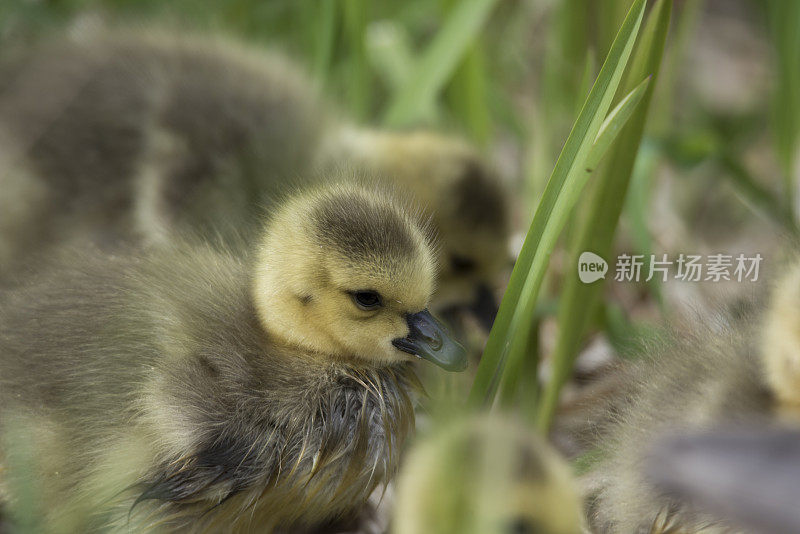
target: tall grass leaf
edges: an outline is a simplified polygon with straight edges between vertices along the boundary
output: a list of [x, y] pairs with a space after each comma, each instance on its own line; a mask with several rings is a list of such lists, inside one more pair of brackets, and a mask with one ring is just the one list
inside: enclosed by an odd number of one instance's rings
[[768, 9], [774, 46], [777, 81], [773, 98], [774, 127], [778, 154], [783, 170], [785, 182], [784, 195], [791, 207], [794, 190], [793, 179], [800, 135], [800, 71], [800, 2], [787, 0], [771, 0], [766, 3]]
[[546, 107], [544, 112], [550, 115], [549, 120], [564, 117], [570, 119], [579, 112], [594, 79], [595, 67], [593, 59], [594, 53], [589, 43], [590, 13], [584, 0], [564, 0], [554, 4], [551, 24], [548, 33], [542, 76], [542, 97]]
[[488, 19], [492, 8], [498, 0], [461, 0], [451, 11], [444, 24], [428, 47], [422, 54], [408, 80], [392, 98], [384, 117], [384, 122], [389, 126], [402, 126], [425, 119], [433, 109], [435, 101], [456, 69], [464, 55]]
[[[595, 68], [590, 59], [592, 53], [589, 43], [589, 15], [585, 0], [563, 0], [552, 5], [551, 21], [548, 27], [541, 77], [539, 101], [534, 108], [529, 130], [536, 133], [530, 136], [529, 158], [526, 174], [525, 208], [533, 211], [536, 201], [543, 192], [557, 156], [556, 151], [573, 118], [580, 110], [595, 78]], [[590, 76], [583, 77], [588, 71]]]
[[333, 2], [324, 1], [314, 4], [319, 10], [314, 26], [315, 34], [313, 37], [313, 71], [316, 82], [321, 86], [325, 87], [333, 55], [334, 39], [336, 28], [336, 4]]
[[347, 98], [350, 108], [356, 118], [364, 120], [370, 109], [370, 96], [369, 73], [366, 52], [366, 34], [368, 3], [364, 0], [345, 0], [342, 4], [344, 19], [344, 27], [350, 49], [348, 56], [349, 70], [348, 77]]
[[576, 95], [575, 104], [575, 113], [578, 113], [591, 87], [591, 85], [595, 75], [596, 63], [596, 57], [593, 50], [589, 49], [587, 52], [583, 69], [583, 73], [581, 76]]
[[578, 258], [583, 251], [591, 251], [608, 260], [614, 235], [621, 212], [646, 122], [650, 101], [663, 54], [672, 8], [672, 0], [658, 0], [650, 13], [630, 69], [626, 77], [626, 91], [645, 76], [652, 76], [653, 80], [647, 88], [642, 102], [620, 135], [588, 200], [588, 211], [574, 245], [568, 257], [568, 266], [558, 316], [559, 331], [552, 359], [552, 374], [544, 389], [538, 409], [537, 425], [542, 429], [549, 428], [563, 384], [568, 380], [589, 319], [594, 313], [603, 283], [602, 279], [590, 284], [580, 282], [578, 276]]
[[640, 26], [645, 6], [645, 0], [635, 0], [621, 27], [608, 55], [560, 154], [536, 211], [512, 274], [496, 320], [492, 329], [469, 396], [469, 404], [474, 407], [492, 402], [507, 360], [512, 362], [512, 367], [517, 366], [516, 360], [524, 356], [537, 297], [549, 258], [557, 238], [589, 175], [585, 170], [584, 165], [618, 88]]
[[[612, 111], [604, 121], [584, 165], [586, 174], [592, 172], [622, 128], [632, 115], [637, 106], [641, 102], [649, 83], [649, 76], [629, 93]], [[506, 405], [510, 404], [514, 398], [521, 374], [525, 367], [529, 367], [526, 361], [534, 351], [529, 341], [526, 348], [528, 356], [513, 363], [509, 362], [509, 366], [503, 376], [501, 383], [501, 402]], [[530, 339], [536, 339], [536, 334], [529, 332]]]
[[367, 45], [368, 59], [372, 68], [391, 91], [396, 91], [406, 83], [410, 74], [414, 62], [409, 35], [401, 25], [392, 21], [379, 21], [369, 25], [367, 32]]
[[594, 170], [614, 140], [631, 117], [644, 96], [650, 81], [649, 75], [637, 86], [621, 100], [604, 121], [599, 132], [586, 161], [585, 168], [590, 172]]
[[[608, 51], [615, 36], [615, 33], [626, 13], [627, 0], [606, 0], [602, 2], [584, 3], [584, 8], [587, 12], [587, 16], [593, 21], [593, 40], [596, 51], [599, 57], [603, 57]], [[587, 10], [585, 4], [589, 4]]]
[[726, 171], [725, 175], [745, 204], [756, 213], [777, 224], [790, 233], [795, 234], [799, 231], [789, 204], [783, 201], [771, 191], [756, 181], [741, 161], [728, 150], [723, 148], [717, 158], [718, 163]]
[[[640, 254], [649, 258], [654, 250], [653, 239], [648, 223], [650, 219], [650, 201], [655, 172], [661, 158], [661, 153], [655, 148], [655, 143], [645, 138], [641, 144], [636, 159], [625, 201], [624, 214], [628, 221], [635, 254]], [[662, 287], [662, 280], [658, 277], [654, 276], [647, 282], [649, 291], [656, 301], [661, 312], [665, 311]], [[656, 128], [653, 122], [655, 118], [657, 107], [653, 107], [648, 128]]]
[[[461, 61], [445, 88], [445, 97], [454, 118], [458, 120], [471, 139], [479, 145], [484, 146], [488, 143], [490, 135], [490, 121], [488, 95], [489, 78], [484, 50], [485, 43], [482, 35], [477, 35], [470, 44]], [[458, 3], [454, 0], [443, 0], [442, 5], [445, 14], [450, 14]]]
[[660, 81], [654, 95], [656, 103], [653, 109], [649, 128], [656, 136], [665, 137], [675, 128], [675, 118], [674, 107], [676, 103], [680, 76], [687, 63], [687, 51], [691, 49], [697, 26], [703, 11], [705, 0], [685, 0], [680, 7], [676, 9], [677, 14], [673, 32], [669, 39], [663, 65], [659, 75]]
[[487, 90], [489, 76], [487, 72], [485, 55], [482, 46], [482, 40], [479, 36], [470, 46], [468, 51], [457, 70], [454, 74], [447, 89], [447, 98], [454, 115], [461, 120], [470, 138], [478, 144], [484, 146], [488, 143], [490, 136], [490, 121]]

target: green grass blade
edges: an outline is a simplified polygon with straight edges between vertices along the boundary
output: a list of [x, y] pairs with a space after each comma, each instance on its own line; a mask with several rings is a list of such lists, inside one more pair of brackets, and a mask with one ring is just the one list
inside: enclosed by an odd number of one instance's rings
[[316, 82], [322, 86], [326, 84], [329, 71], [333, 55], [334, 39], [336, 27], [336, 7], [334, 2], [322, 2], [314, 6], [319, 9], [319, 12], [314, 25], [315, 31], [313, 46], [313, 71]]
[[470, 138], [479, 145], [484, 146], [489, 142], [490, 134], [490, 121], [488, 101], [488, 76], [486, 66], [486, 61], [480, 37], [470, 47], [461, 64], [453, 76], [447, 90], [447, 98], [454, 115], [460, 119]]
[[587, 52], [580, 81], [576, 95], [575, 104], [575, 113], [578, 113], [583, 102], [591, 87], [592, 82], [594, 78], [596, 66], [596, 59], [593, 50], [589, 49]]
[[650, 76], [643, 81], [624, 97], [616, 107], [609, 114], [601, 126], [596, 140], [587, 158], [585, 166], [588, 172], [592, 172], [597, 166], [607, 151], [611, 144], [631, 117], [644, 96], [650, 81]]
[[647, 118], [647, 114], [662, 56], [669, 25], [672, 6], [672, 0], [659, 0], [650, 13], [629, 72], [626, 78], [626, 91], [645, 76], [653, 76], [640, 105], [622, 132], [593, 190], [593, 194], [589, 199], [587, 216], [584, 220], [568, 260], [568, 269], [558, 315], [559, 330], [553, 357], [553, 372], [550, 380], [544, 389], [539, 408], [537, 423], [541, 429], [549, 428], [563, 384], [568, 380], [589, 319], [594, 313], [603, 279], [588, 285], [579, 281], [577, 269], [578, 257], [584, 251], [591, 251], [609, 260], [609, 253], [628, 187]]
[[783, 0], [770, 0], [767, 5], [775, 54], [775, 70], [778, 77], [773, 98], [774, 127], [778, 154], [784, 175], [784, 193], [790, 207], [794, 192], [793, 176], [800, 133], [800, 77], [800, 2]]
[[675, 108], [680, 78], [687, 61], [687, 52], [692, 49], [697, 27], [704, 9], [705, 0], [685, 0], [680, 7], [676, 9], [676, 20], [668, 44], [668, 52], [665, 56], [663, 65], [659, 75], [660, 81], [654, 97], [658, 105], [654, 106], [649, 127], [656, 137], [665, 137], [675, 129]]
[[512, 367], [517, 366], [516, 360], [524, 355], [537, 297], [549, 258], [557, 238], [589, 175], [585, 170], [584, 165], [618, 88], [640, 26], [645, 6], [645, 0], [635, 0], [617, 36], [556, 163], [532, 222], [510, 280], [496, 320], [488, 339], [469, 397], [470, 406], [480, 406], [493, 400], [507, 360], [512, 362]]
[[616, 31], [626, 12], [626, 7], [628, 3], [624, 0], [605, 0], [601, 2], [582, 2], [582, 7], [588, 11], [587, 16], [592, 22], [592, 29], [595, 34], [591, 37], [599, 57], [603, 57], [608, 51], [614, 37]]
[[542, 76], [542, 97], [546, 106], [545, 113], [559, 117], [571, 118], [580, 111], [580, 107], [584, 102], [595, 76], [594, 52], [589, 43], [590, 13], [584, 0], [564, 0], [553, 5], [552, 21], [549, 25]]
[[407, 82], [414, 62], [409, 35], [402, 26], [396, 23], [387, 21], [382, 21], [370, 24], [367, 33], [368, 44], [367, 48], [370, 65], [376, 73], [391, 91], [396, 91]]
[[540, 93], [530, 121], [529, 131], [537, 133], [530, 136], [529, 158], [526, 171], [525, 209], [535, 210], [535, 201], [540, 198], [553, 167], [562, 138], [572, 120], [580, 111], [596, 75], [595, 56], [589, 44], [589, 14], [584, 0], [563, 0], [552, 5], [551, 21], [548, 25], [540, 83]]
[[[637, 106], [641, 102], [649, 82], [649, 77], [635, 88], [615, 107], [602, 124], [585, 164], [586, 172], [591, 173], [627, 121], [629, 120]], [[515, 394], [526, 358], [522, 358], [512, 364], [511, 361], [501, 381], [501, 400], [504, 405], [508, 405], [516, 398]], [[527, 343], [526, 351], [532, 351], [531, 344]], [[536, 336], [531, 332], [529, 335], [533, 340]]]
[[[654, 143], [645, 138], [639, 148], [625, 201], [624, 216], [628, 221], [635, 254], [639, 254], [649, 258], [654, 252], [654, 240], [650, 230], [648, 222], [651, 218], [650, 205], [655, 172], [661, 158], [661, 154], [656, 148]], [[662, 313], [666, 311], [661, 279], [655, 276], [647, 283], [650, 295], [657, 301], [659, 309]], [[655, 122], [657, 106], [654, 107], [648, 121], [648, 129], [657, 128]]]
[[370, 95], [369, 72], [366, 53], [366, 33], [368, 5], [365, 0], [345, 0], [342, 5], [344, 20], [344, 27], [350, 51], [348, 55], [349, 71], [348, 75], [347, 98], [351, 110], [356, 118], [364, 120], [370, 109]]
[[443, 26], [427, 49], [423, 53], [408, 80], [394, 96], [385, 114], [384, 121], [388, 126], [398, 127], [424, 119], [434, 107], [434, 102], [454, 72], [470, 46], [488, 19], [492, 8], [498, 0], [461, 0], [452, 10]]
[[724, 175], [730, 182], [744, 203], [756, 213], [774, 222], [792, 234], [797, 234], [798, 228], [789, 204], [784, 202], [771, 191], [759, 183], [755, 179], [743, 164], [728, 149], [722, 149], [717, 158], [719, 165], [726, 171]]
[[[490, 135], [490, 122], [488, 93], [489, 79], [484, 49], [486, 45], [485, 40], [482, 35], [476, 35], [470, 44], [458, 66], [445, 88], [445, 98], [452, 116], [478, 145], [484, 146], [488, 143]], [[450, 14], [458, 4], [453, 0], [443, 0], [442, 5], [445, 15]]]

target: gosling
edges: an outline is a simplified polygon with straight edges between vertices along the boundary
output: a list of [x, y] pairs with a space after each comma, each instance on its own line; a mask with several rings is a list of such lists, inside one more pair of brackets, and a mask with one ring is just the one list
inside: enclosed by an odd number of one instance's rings
[[650, 456], [646, 472], [658, 487], [679, 499], [703, 508], [746, 532], [756, 532], [760, 534], [782, 534], [800, 531], [800, 510], [797, 505], [797, 496], [800, 491], [800, 432], [796, 429], [782, 428], [763, 424], [734, 429], [728, 428], [671, 436], [656, 445]]
[[322, 155], [335, 162], [335, 155], [366, 170], [370, 174], [389, 177], [391, 181], [411, 191], [427, 210], [442, 241], [439, 277], [441, 287], [436, 292], [437, 307], [457, 314], [462, 310], [467, 296], [467, 308], [487, 330], [492, 326], [497, 309], [493, 293], [492, 283], [508, 264], [508, 245], [510, 204], [507, 193], [488, 167], [469, 145], [459, 140], [424, 131], [398, 133], [348, 128], [340, 131], [323, 146]]
[[771, 424], [795, 426], [800, 416], [799, 392], [800, 375], [800, 260], [796, 262], [775, 286], [765, 306], [753, 306], [745, 316], [720, 322], [714, 325], [682, 325], [680, 339], [675, 339], [626, 372], [626, 399], [614, 401], [615, 421], [600, 433], [604, 438], [597, 445], [603, 458], [595, 472], [601, 488], [591, 504], [597, 532], [721, 532], [736, 531], [721, 518], [713, 516], [674, 499], [658, 488], [646, 473], [650, 451], [664, 438], [675, 433], [693, 433], [709, 431], [715, 428]]
[[398, 481], [393, 525], [395, 534], [580, 534], [583, 514], [580, 501], [568, 467], [543, 439], [517, 421], [500, 416], [481, 415], [458, 421], [445, 426], [413, 449], [405, 460]]
[[323, 521], [350, 513], [395, 472], [401, 447], [415, 422], [412, 404], [417, 383], [411, 363], [420, 357], [451, 371], [466, 366], [465, 352], [426, 310], [434, 285], [435, 252], [426, 229], [411, 210], [389, 193], [355, 185], [339, 184], [313, 188], [290, 196], [274, 210], [253, 254], [243, 257], [212, 244], [178, 243], [144, 252], [133, 249], [111, 255], [79, 249], [60, 254], [54, 267], [7, 292], [0, 305], [0, 491], [13, 515], [33, 503], [24, 501], [27, 489], [37, 489], [32, 516], [42, 518], [34, 530], [45, 532], [269, 532]]
[[29, 252], [85, 235], [103, 245], [129, 240], [150, 244], [167, 242], [187, 228], [229, 236], [258, 231], [260, 210], [288, 188], [338, 167], [370, 169], [370, 174], [411, 190], [432, 217], [441, 241], [439, 307], [470, 304], [486, 324], [492, 320], [491, 284], [507, 264], [508, 210], [506, 191], [472, 147], [456, 140], [432, 133], [391, 134], [354, 128], [318, 96], [311, 81], [284, 57], [217, 37], [135, 30], [81, 32], [81, 37], [54, 36], [31, 48], [5, 52], [0, 68], [0, 153], [7, 156], [0, 164], [0, 189], [9, 193], [0, 198], [0, 265], [27, 265]]

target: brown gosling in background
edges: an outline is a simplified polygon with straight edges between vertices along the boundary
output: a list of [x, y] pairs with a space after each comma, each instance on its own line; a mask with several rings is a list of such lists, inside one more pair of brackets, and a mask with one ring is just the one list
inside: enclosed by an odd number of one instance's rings
[[673, 499], [658, 489], [646, 474], [648, 455], [656, 443], [672, 434], [705, 432], [721, 427], [734, 427], [761, 424], [795, 425], [800, 414], [800, 312], [800, 262], [796, 262], [774, 287], [766, 305], [759, 310], [757, 306], [745, 316], [711, 325], [684, 325], [679, 338], [648, 355], [647, 359], [626, 371], [626, 400], [615, 399], [615, 421], [600, 434], [606, 436], [598, 445], [604, 458], [595, 471], [602, 488], [590, 506], [598, 532], [626, 533], [633, 532], [736, 532], [720, 518], [711, 516]]
[[520, 422], [496, 416], [477, 416], [447, 425], [415, 446], [407, 457], [398, 478], [396, 502], [394, 513], [393, 534], [580, 534], [583, 515], [579, 498], [568, 467], [542, 438]]
[[133, 250], [110, 255], [79, 249], [61, 255], [53, 268], [5, 293], [0, 308], [0, 493], [20, 522], [36, 518], [36, 531], [57, 533], [110, 531], [271, 532], [275, 528], [317, 522], [350, 513], [395, 472], [400, 450], [414, 423], [412, 400], [416, 382], [410, 362], [419, 356], [452, 371], [465, 367], [465, 352], [425, 309], [433, 291], [435, 253], [424, 225], [391, 194], [355, 185], [328, 185], [290, 196], [274, 211], [254, 253], [245, 257], [212, 245], [176, 243], [144, 252]]
[[471, 311], [487, 329], [491, 327], [496, 310], [491, 284], [509, 263], [508, 245], [510, 205], [506, 192], [472, 147], [460, 140], [425, 131], [399, 133], [342, 128], [335, 134], [322, 151], [333, 162], [337, 156], [366, 169], [369, 174], [389, 177], [392, 182], [410, 190], [431, 215], [435, 227], [442, 240], [440, 263], [440, 287], [436, 295], [437, 306], [444, 309], [460, 308], [466, 296], [472, 296]]
[[432, 133], [389, 134], [353, 128], [320, 100], [308, 78], [282, 56], [211, 35], [195, 36], [180, 31], [108, 30], [83, 30], [80, 36], [50, 36], [37, 45], [4, 52], [0, 64], [0, 160], [0, 264], [27, 264], [27, 252], [87, 234], [100, 244], [116, 244], [121, 238], [160, 244], [187, 230], [239, 235], [259, 230], [258, 217], [278, 191], [289, 189], [318, 169], [359, 166], [412, 191], [432, 217], [442, 245], [439, 305], [472, 304], [485, 324], [490, 324], [494, 309], [489, 288], [508, 261], [508, 205], [506, 191], [472, 147], [448, 137]]

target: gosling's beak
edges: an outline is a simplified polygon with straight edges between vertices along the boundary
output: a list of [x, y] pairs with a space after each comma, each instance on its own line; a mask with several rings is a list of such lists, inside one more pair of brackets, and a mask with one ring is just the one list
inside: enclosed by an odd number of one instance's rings
[[498, 305], [492, 292], [488, 285], [484, 284], [480, 284], [477, 289], [475, 300], [470, 306], [470, 310], [480, 323], [487, 331], [491, 330], [498, 311]]
[[443, 325], [426, 310], [407, 315], [406, 319], [409, 326], [409, 334], [404, 338], [393, 339], [392, 343], [397, 349], [427, 360], [449, 371], [463, 371], [467, 366], [467, 358], [465, 349], [451, 337]]

